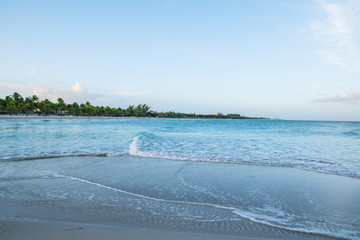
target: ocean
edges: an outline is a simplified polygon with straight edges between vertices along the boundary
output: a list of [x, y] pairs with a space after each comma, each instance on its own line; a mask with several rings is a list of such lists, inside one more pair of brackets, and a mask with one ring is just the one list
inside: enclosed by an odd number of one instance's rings
[[0, 120], [0, 217], [7, 218], [47, 219], [61, 221], [72, 221], [129, 226], [136, 226], [194, 232], [201, 232], [239, 236], [262, 236], [277, 239], [360, 239], [360, 122], [291, 121], [275, 120], [166, 119], [117, 118], [103, 119], [76, 119], [30, 119]]

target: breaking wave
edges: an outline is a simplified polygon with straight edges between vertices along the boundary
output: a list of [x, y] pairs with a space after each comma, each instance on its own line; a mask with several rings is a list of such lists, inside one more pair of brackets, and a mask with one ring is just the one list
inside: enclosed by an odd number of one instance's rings
[[[275, 149], [271, 150], [266, 146], [263, 153], [257, 146], [254, 151], [260, 154], [254, 154], [251, 149], [237, 149], [235, 150], [228, 146], [223, 146], [228, 143], [219, 142], [208, 146], [208, 151], [206, 149], [207, 146], [192, 144], [189, 146], [177, 139], [168, 138], [145, 132], [142, 132], [131, 140], [128, 150], [128, 154], [133, 156], [164, 159], [184, 161], [195, 162], [205, 162], [231, 164], [237, 164], [263, 166], [296, 168], [302, 170], [348, 177], [360, 179], [360, 172], [350, 165], [348, 166], [344, 165], [324, 159], [311, 159], [304, 157], [299, 157], [298, 153], [286, 154], [279, 154], [279, 151]], [[212, 146], [217, 144], [221, 146], [217, 148], [226, 148], [231, 149], [228, 151], [220, 151], [216, 152]], [[200, 146], [201, 150], [197, 149]]]

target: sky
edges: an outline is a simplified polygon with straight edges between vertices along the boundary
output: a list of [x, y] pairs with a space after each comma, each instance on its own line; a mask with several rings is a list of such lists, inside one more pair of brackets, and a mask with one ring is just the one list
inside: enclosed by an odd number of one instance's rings
[[89, 101], [93, 105], [121, 107], [146, 103], [155, 111], [169, 111], [206, 114], [220, 112], [225, 114], [236, 113], [247, 116], [305, 120], [335, 120], [360, 121], [360, 0], [150, 0], [64, 0], [54, 1], [0, 0], [0, 97], [4, 98], [16, 91], [24, 97], [35, 94], [42, 99], [47, 98], [53, 101], [62, 96], [66, 103]]

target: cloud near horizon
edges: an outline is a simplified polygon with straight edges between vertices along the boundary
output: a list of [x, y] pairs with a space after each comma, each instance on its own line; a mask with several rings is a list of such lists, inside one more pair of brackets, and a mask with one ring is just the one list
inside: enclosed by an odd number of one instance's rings
[[31, 83], [26, 85], [18, 84], [13, 84], [4, 82], [0, 82], [0, 94], [2, 94], [1, 98], [6, 96], [11, 95], [15, 92], [17, 92], [24, 97], [32, 95], [37, 95], [41, 100], [46, 98], [52, 101], [56, 101], [59, 97], [63, 98], [66, 103], [70, 103], [75, 102], [82, 103], [88, 101], [92, 101], [102, 96], [99, 94], [89, 93], [87, 89], [82, 86], [78, 81], [73, 85], [71, 89], [59, 89], [51, 88], [47, 86], [39, 84]]
[[32, 89], [32, 93], [36, 95], [41, 99], [43, 98], [47, 98], [52, 101], [56, 101], [60, 96], [67, 103], [77, 102], [82, 103], [82, 102], [95, 100], [97, 98], [102, 96], [98, 94], [89, 93], [87, 89], [82, 86], [79, 82], [77, 82], [72, 86], [71, 90], [59, 89], [50, 88], [46, 86], [37, 84], [29, 84], [29, 85]]
[[327, 97], [320, 98], [315, 100], [315, 102], [325, 103], [340, 102], [345, 102], [351, 104], [359, 103], [360, 101], [360, 91], [357, 92], [355, 91], [342, 95], [339, 94], [335, 96]]
[[314, 40], [318, 42], [322, 45], [322, 49], [318, 51], [324, 58], [326, 62], [336, 65], [341, 68], [351, 72], [360, 73], [360, 5], [360, 1], [356, 0], [337, 1], [323, 0], [315, 0], [324, 16], [323, 18], [310, 24], [310, 30], [313, 36]]

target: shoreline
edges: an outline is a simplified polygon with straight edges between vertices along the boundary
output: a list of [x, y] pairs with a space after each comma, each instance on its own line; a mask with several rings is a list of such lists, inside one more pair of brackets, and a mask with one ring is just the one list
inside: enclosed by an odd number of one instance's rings
[[63, 115], [64, 116], [56, 115], [0, 115], [0, 120], [29, 120], [38, 119], [42, 120], [51, 119], [131, 119], [131, 118], [135, 119], [137, 117], [120, 117], [100, 116], [83, 116]]
[[234, 236], [215, 234], [185, 232], [164, 230], [158, 229], [153, 229], [119, 226], [105, 225], [86, 223], [53, 221], [49, 220], [25, 219], [0, 219], [0, 238], [6, 240], [26, 239], [29, 240], [46, 239], [59, 240], [66, 239], [89, 240], [105, 239], [110, 240], [116, 239], [131, 240], [139, 240], [148, 239], [165, 240], [169, 239], [176, 240], [215, 240], [226, 239], [230, 240], [234, 239], [241, 240], [270, 240], [274, 238], [254, 237]]
[[[319, 175], [312, 172], [304, 172], [298, 169], [286, 169], [261, 166], [240, 166], [232, 167], [224, 166], [215, 170], [212, 166], [203, 163], [193, 164], [191, 168], [181, 162], [167, 161], [156, 159], [149, 159], [145, 162], [137, 157], [122, 156], [121, 158], [105, 158], [99, 161], [93, 157], [83, 158], [73, 157], [65, 158], [60, 161], [54, 161], [50, 159], [43, 159], [39, 161], [23, 161], [19, 166], [33, 166], [37, 173], [35, 177], [31, 172], [29, 176], [4, 178], [2, 190], [5, 194], [1, 202], [0, 213], [0, 239], [60, 239], [123, 239], [127, 240], [148, 239], [186, 239], [190, 240], [207, 239], [211, 240], [226, 239], [344, 239], [338, 236], [314, 231], [309, 232], [269, 225], [265, 222], [258, 222], [251, 219], [252, 217], [240, 212], [234, 217], [227, 217], [235, 211], [229, 205], [219, 205], [215, 202], [178, 200], [168, 196], [157, 195], [155, 191], [146, 192], [163, 179], [168, 179], [168, 183], [172, 183], [170, 189], [178, 189], [183, 193], [190, 193], [191, 189], [178, 188], [183, 185], [171, 177], [181, 169], [184, 177], [191, 181], [192, 172], [197, 172], [200, 168], [209, 176], [214, 176], [218, 172], [222, 170], [232, 177], [222, 179], [226, 186], [229, 181], [239, 183], [237, 189], [256, 186], [262, 181], [268, 184], [257, 190], [264, 191], [277, 183], [281, 196], [292, 189], [304, 189], [310, 182], [316, 189], [305, 189], [311, 192], [322, 189], [323, 181], [333, 183], [344, 179], [328, 175]], [[53, 175], [49, 175], [48, 171], [52, 172], [51, 166], [57, 163], [64, 167], [75, 162], [81, 166], [86, 166], [85, 172], [94, 168], [106, 172], [111, 176], [115, 173], [120, 177], [114, 182], [96, 178], [97, 172], [92, 172], [91, 176], [81, 176], [71, 171], [59, 171], [57, 166], [52, 167], [57, 170]], [[183, 220], [176, 213], [189, 210], [199, 214], [200, 207], [202, 212], [211, 216], [219, 216], [229, 219], [218, 221], [201, 221]], [[28, 186], [30, 190], [20, 193], [14, 191], [22, 186]], [[170, 192], [166, 184], [162, 192]], [[151, 184], [146, 187], [142, 187], [145, 181]], [[141, 179], [137, 178], [139, 173], [145, 177]], [[132, 183], [132, 188], [127, 189], [128, 183]], [[152, 209], [156, 210], [158, 214], [151, 214]], [[17, 195], [16, 199], [12, 199], [11, 195]], [[286, 197], [281, 200], [292, 201]], [[149, 182], [150, 177], [154, 178], [153, 182]], [[164, 174], [157, 178], [159, 172]], [[131, 181], [135, 175], [136, 182]], [[11, 194], [6, 199], [6, 193]], [[37, 186], [33, 190], [30, 186]], [[77, 193], [80, 188], [82, 193]], [[158, 210], [163, 208], [165, 212]], [[130, 179], [127, 184], [126, 179]]]

